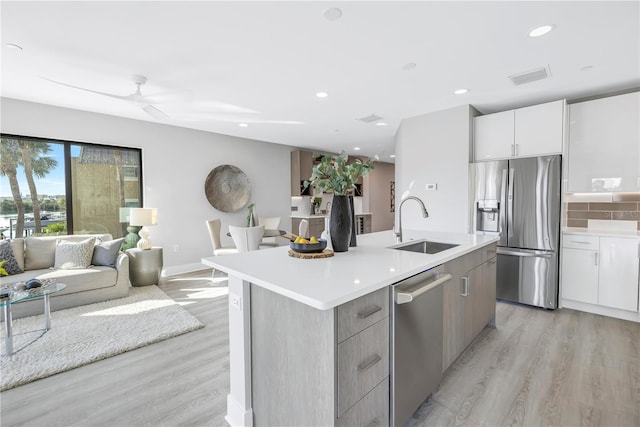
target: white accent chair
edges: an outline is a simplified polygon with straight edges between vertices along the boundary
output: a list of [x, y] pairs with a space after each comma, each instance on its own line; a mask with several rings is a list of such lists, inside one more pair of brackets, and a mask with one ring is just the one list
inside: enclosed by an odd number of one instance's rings
[[[258, 225], [263, 225], [266, 230], [278, 230], [279, 226], [281, 220], [280, 217], [259, 217], [259, 221]], [[279, 246], [279, 242], [278, 242], [276, 237], [267, 237], [262, 239], [262, 241], [260, 244], [261, 247], [275, 247]]]
[[[229, 255], [238, 253], [238, 251], [235, 247], [227, 246], [222, 246], [220, 237], [221, 225], [221, 219], [213, 219], [206, 222], [208, 228], [213, 249], [213, 254], [216, 256]], [[214, 268], [211, 275], [214, 279], [216, 270]]]
[[298, 231], [298, 235], [304, 237], [307, 235], [309, 227], [309, 223], [308, 220], [304, 219], [303, 218], [300, 222]]
[[229, 231], [239, 253], [240, 252], [246, 252], [256, 250], [258, 250], [261, 241], [264, 234], [264, 225], [249, 227], [242, 227], [229, 225]]

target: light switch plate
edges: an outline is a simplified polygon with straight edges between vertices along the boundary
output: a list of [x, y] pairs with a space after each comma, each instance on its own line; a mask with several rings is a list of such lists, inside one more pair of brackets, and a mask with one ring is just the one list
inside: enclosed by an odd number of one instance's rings
[[429, 184], [426, 184], [426, 190], [429, 191], [437, 191], [437, 183], [433, 183]]

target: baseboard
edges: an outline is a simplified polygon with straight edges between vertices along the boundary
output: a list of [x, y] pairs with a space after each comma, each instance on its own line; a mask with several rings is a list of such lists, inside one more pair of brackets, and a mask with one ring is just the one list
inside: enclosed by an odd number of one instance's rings
[[224, 419], [233, 427], [240, 426], [249, 427], [253, 426], [253, 413], [251, 408], [245, 409], [230, 393], [227, 397], [227, 414]]
[[612, 308], [586, 303], [565, 299], [561, 299], [561, 308], [567, 308], [590, 313], [636, 322], [640, 323], [640, 313]]
[[186, 264], [175, 266], [167, 267], [163, 268], [162, 273], [162, 277], [168, 277], [183, 274], [204, 270], [210, 269], [210, 267], [205, 266], [201, 263], [194, 263], [190, 264]]

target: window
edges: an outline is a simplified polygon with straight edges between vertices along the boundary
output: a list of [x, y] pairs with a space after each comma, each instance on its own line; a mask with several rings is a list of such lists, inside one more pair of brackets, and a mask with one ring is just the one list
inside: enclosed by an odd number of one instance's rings
[[135, 149], [8, 135], [3, 134], [1, 139], [0, 166], [0, 230], [5, 237], [15, 237], [46, 233], [76, 234], [87, 233], [109, 233], [116, 237], [126, 236], [126, 223], [121, 223], [120, 207], [142, 207], [141, 152]]

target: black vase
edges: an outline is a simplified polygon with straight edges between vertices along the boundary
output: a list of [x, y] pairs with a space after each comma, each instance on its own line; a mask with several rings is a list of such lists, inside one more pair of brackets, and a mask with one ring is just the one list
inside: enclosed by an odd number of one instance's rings
[[344, 252], [348, 251], [351, 238], [352, 222], [353, 215], [349, 201], [349, 196], [334, 195], [331, 207], [329, 231], [334, 252]]
[[355, 247], [357, 246], [356, 235], [357, 235], [356, 230], [355, 213], [354, 208], [354, 200], [352, 195], [349, 196], [349, 201], [351, 212], [351, 236], [349, 246], [351, 247]]

